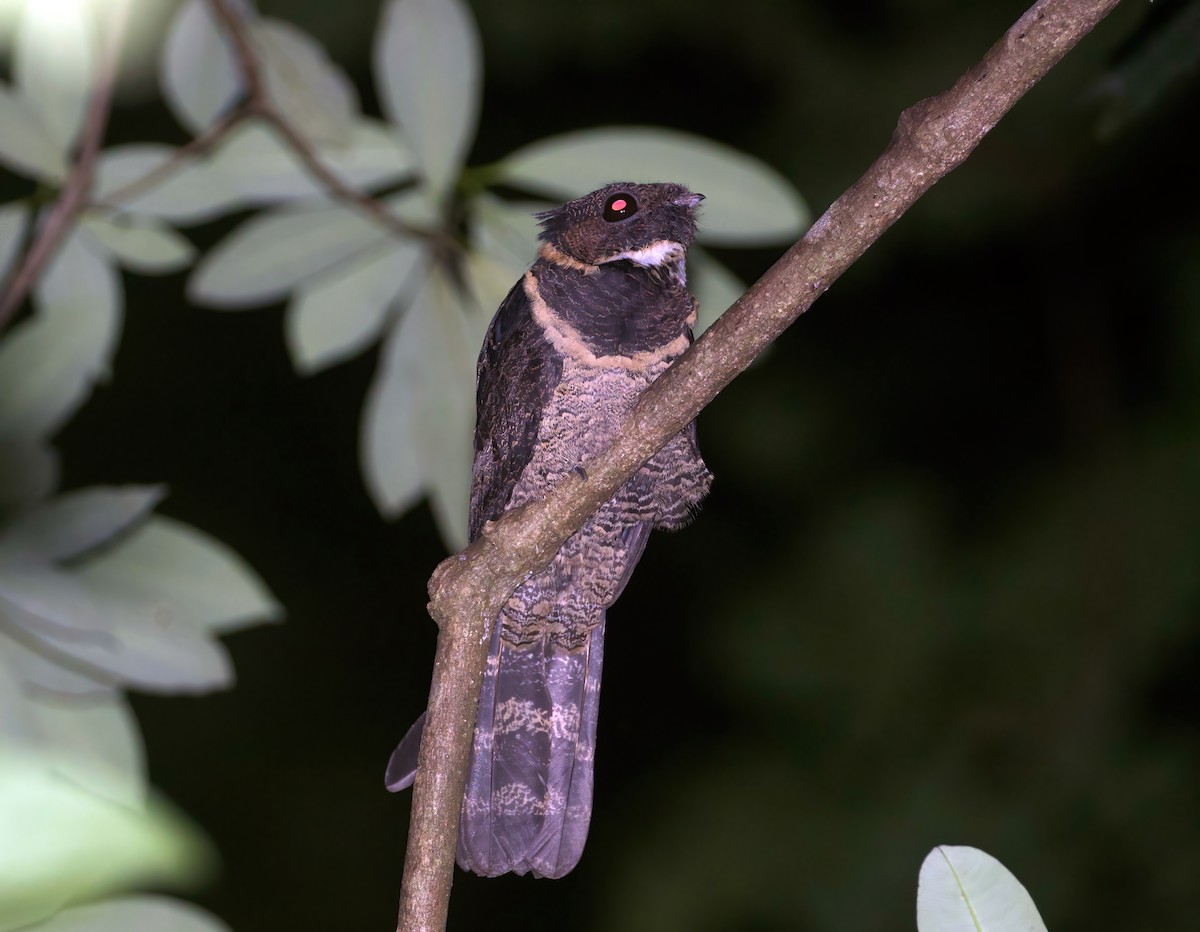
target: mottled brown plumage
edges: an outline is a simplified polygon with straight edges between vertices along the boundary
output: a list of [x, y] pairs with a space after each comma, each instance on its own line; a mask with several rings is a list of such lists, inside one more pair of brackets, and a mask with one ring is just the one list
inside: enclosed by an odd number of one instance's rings
[[[587, 476], [588, 463], [610, 444], [640, 394], [691, 343], [696, 303], [686, 289], [685, 258], [695, 232], [695, 207], [701, 198], [679, 185], [618, 183], [540, 215], [544, 230], [538, 259], [507, 296], [492, 321], [478, 362], [475, 449], [469, 531], [472, 540], [507, 509], [538, 499], [568, 474]], [[466, 869], [491, 876], [511, 871], [558, 878], [573, 868], [582, 853], [591, 813], [592, 771], [606, 609], [619, 597], [654, 527], [681, 527], [707, 491], [712, 478], [698, 453], [694, 423], [665, 446], [571, 537], [544, 570], [530, 577], [511, 597], [496, 624], [479, 708], [457, 860]], [[398, 789], [412, 781], [420, 722], [393, 755], [388, 774], [389, 788]]]

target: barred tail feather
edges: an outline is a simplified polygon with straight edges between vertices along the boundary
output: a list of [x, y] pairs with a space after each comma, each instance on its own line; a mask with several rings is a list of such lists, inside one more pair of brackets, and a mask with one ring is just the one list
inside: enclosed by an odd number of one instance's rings
[[458, 857], [459, 866], [489, 877], [509, 872], [554, 878], [563, 876], [577, 865], [586, 840], [592, 807], [593, 770], [605, 623], [601, 619], [584, 646], [572, 652], [547, 639], [521, 648], [494, 638], [483, 685], [462, 816]]

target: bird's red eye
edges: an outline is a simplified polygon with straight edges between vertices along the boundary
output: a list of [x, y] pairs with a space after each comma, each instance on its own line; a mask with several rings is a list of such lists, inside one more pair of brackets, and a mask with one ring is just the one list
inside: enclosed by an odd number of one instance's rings
[[616, 222], [632, 215], [637, 212], [638, 208], [636, 201], [630, 194], [622, 192], [610, 196], [606, 202], [603, 213], [604, 219], [609, 222]]

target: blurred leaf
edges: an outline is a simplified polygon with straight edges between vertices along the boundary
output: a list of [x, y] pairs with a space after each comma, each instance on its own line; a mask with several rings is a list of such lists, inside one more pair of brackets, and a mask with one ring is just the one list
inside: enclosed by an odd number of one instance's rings
[[160, 81], [165, 99], [181, 124], [193, 134], [199, 134], [236, 102], [241, 86], [236, 61], [204, 0], [188, 0], [180, 8], [170, 28], [163, 46], [160, 67]]
[[7, 752], [0, 756], [0, 838], [22, 840], [22, 844], [0, 844], [0, 929], [11, 930], [47, 916], [69, 901], [145, 883], [177, 882], [194, 876], [205, 867], [206, 850], [195, 831], [159, 803], [142, 811], [115, 804], [59, 777], [39, 758]]
[[75, 574], [61, 574], [58, 589], [50, 589], [43, 569], [36, 588], [19, 587], [13, 574], [0, 574], [0, 613], [34, 639], [30, 644], [47, 658], [79, 667], [97, 679], [145, 691], [169, 694], [196, 694], [229, 687], [234, 678], [227, 652], [206, 630], [176, 615], [171, 606], [88, 586]]
[[391, 304], [426, 253], [418, 242], [389, 239], [300, 286], [296, 292], [285, 319], [286, 337], [293, 362], [300, 373], [310, 374], [349, 358], [374, 341], [383, 330]]
[[188, 293], [193, 300], [222, 308], [244, 308], [278, 300], [300, 282], [318, 275], [368, 248], [385, 242], [389, 236], [377, 223], [358, 212], [339, 206], [307, 206], [284, 208], [254, 217], [242, 224], [210, 251], [196, 268], [189, 282]]
[[416, 150], [430, 188], [440, 197], [456, 181], [478, 122], [482, 56], [476, 24], [468, 8], [459, 0], [390, 0], [384, 8], [374, 47], [374, 73], [382, 110], [388, 118], [399, 125]]
[[699, 136], [662, 128], [607, 127], [556, 136], [533, 143], [508, 156], [497, 166], [503, 180], [543, 193], [574, 198], [615, 180], [681, 183], [707, 197], [702, 207], [698, 240], [716, 245], [753, 246], [798, 238], [809, 218], [806, 206], [790, 182], [760, 160], [732, 148]]
[[7, 513], [29, 507], [51, 494], [58, 482], [59, 470], [57, 453], [47, 444], [35, 438], [25, 437], [16, 437], [0, 441], [0, 518]]
[[[78, 665], [66, 666], [70, 661], [60, 655], [48, 656], [5, 633], [4, 625], [0, 625], [0, 654], [6, 659], [11, 673], [23, 684], [49, 696], [60, 695], [75, 697], [101, 697], [113, 694], [117, 689], [111, 678], [101, 674], [89, 675]], [[26, 638], [32, 644], [38, 643], [14, 626], [12, 634]]]
[[917, 923], [919, 932], [961, 932], [967, 930], [994, 932], [1045, 932], [1046, 928], [1029, 894], [1016, 878], [996, 859], [978, 849], [962, 846], [938, 846], [927, 856], [920, 870], [917, 904]]
[[[471, 293], [478, 305], [481, 317], [485, 315], [489, 321], [512, 288], [519, 282], [527, 266], [518, 266], [512, 258], [507, 256], [499, 260], [490, 255], [472, 251], [467, 253], [465, 266], [467, 277], [471, 285]], [[483, 333], [481, 331], [479, 343], [483, 341]]]
[[[280, 140], [269, 127], [248, 123], [235, 130], [211, 157], [214, 170], [222, 174], [227, 184], [248, 204], [267, 204], [290, 199], [319, 197], [327, 194], [322, 184], [314, 180], [291, 147]], [[316, 150], [323, 164], [347, 184], [363, 190], [397, 182], [411, 173], [416, 163], [394, 128], [374, 120], [358, 119], [350, 126], [346, 140], [341, 144], [327, 143]]]
[[21, 516], [0, 530], [0, 558], [5, 556], [44, 561], [66, 560], [99, 546], [126, 529], [149, 513], [166, 494], [163, 486], [127, 486], [123, 487], [94, 487], [64, 494]]
[[[176, 148], [156, 143], [117, 146], [100, 153], [96, 163], [95, 201], [119, 208], [123, 212], [161, 218], [183, 225], [200, 223], [224, 215], [241, 204], [242, 199], [238, 191], [231, 188], [223, 173], [214, 168], [209, 162], [178, 156]], [[180, 163], [163, 180], [134, 193], [132, 197], [111, 198], [128, 185], [141, 180], [173, 159]]]
[[69, 908], [43, 922], [29, 928], [28, 932], [231, 932], [227, 925], [207, 912], [187, 902], [161, 896], [144, 895], [108, 900], [90, 905]]
[[0, 746], [11, 747], [29, 739], [33, 732], [32, 713], [28, 706], [20, 678], [16, 672], [10, 668], [3, 642], [0, 642]]
[[82, 224], [105, 248], [116, 260], [129, 269], [146, 274], [166, 274], [186, 268], [193, 260], [197, 251], [188, 240], [170, 228], [149, 218], [129, 215], [119, 215], [113, 219], [93, 211], [85, 215]]
[[20, 172], [50, 183], [62, 183], [68, 172], [68, 164], [65, 153], [55, 142], [41, 120], [24, 99], [0, 85], [0, 163]]
[[697, 337], [707, 329], [716, 319], [745, 293], [747, 287], [734, 273], [704, 250], [699, 248], [692, 248], [688, 254], [688, 286], [698, 300], [697, 322], [694, 331]]
[[360, 105], [356, 89], [344, 73], [329, 58], [326, 52], [315, 39], [288, 22], [264, 18], [252, 24], [251, 31], [262, 61], [268, 92], [282, 115], [314, 142], [345, 142]]
[[126, 699], [118, 693], [81, 697], [53, 696], [39, 692], [25, 697], [34, 735], [33, 749], [37, 750], [52, 770], [71, 782], [111, 801], [135, 808], [144, 805], [146, 796], [145, 756], [139, 727]]
[[444, 540], [455, 550], [465, 544], [472, 452], [471, 428], [474, 410], [474, 362], [487, 322], [471, 301], [464, 301], [439, 270], [434, 270], [388, 339], [366, 401], [362, 433], [364, 478], [378, 508], [385, 516], [394, 517], [409, 507], [425, 486], [429, 488], [433, 510]]
[[147, 599], [169, 615], [220, 634], [282, 617], [282, 609], [260, 579], [232, 549], [195, 528], [161, 516], [152, 516], [136, 531], [82, 565], [77, 574], [93, 591]]
[[17, 564], [6, 561], [0, 564], [0, 619], [19, 628], [38, 641], [51, 640], [76, 641], [91, 647], [113, 647], [116, 619], [100, 610], [84, 587], [72, 574], [44, 565]]
[[1143, 117], [1191, 74], [1195, 74], [1200, 60], [1200, 3], [1193, 1], [1182, 5], [1143, 40], [1124, 61], [1105, 76], [1092, 93], [1105, 103], [1099, 118], [1098, 132], [1103, 136], [1111, 136]]
[[0, 207], [0, 283], [4, 282], [10, 266], [22, 245], [28, 220], [28, 211], [22, 204], [11, 204]]
[[515, 202], [505, 201], [483, 192], [472, 200], [471, 241], [476, 250], [521, 272], [532, 264], [537, 255], [539, 225], [533, 213], [547, 208], [547, 202]]
[[85, 244], [82, 232], [70, 234], [34, 289], [35, 314], [12, 329], [0, 346], [0, 439], [20, 435], [48, 436], [58, 429], [88, 397], [95, 381], [105, 376], [121, 329], [123, 293], [117, 271]]
[[17, 33], [13, 59], [13, 70], [16, 88], [35, 113], [60, 152], [68, 152], [74, 145], [82, 128], [96, 64], [95, 22], [91, 5], [83, 3], [70, 4], [38, 2], [25, 4]]

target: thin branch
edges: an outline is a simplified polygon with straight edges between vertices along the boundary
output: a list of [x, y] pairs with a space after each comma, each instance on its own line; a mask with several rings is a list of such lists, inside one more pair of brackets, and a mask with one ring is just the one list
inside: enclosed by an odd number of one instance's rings
[[108, 193], [102, 202], [95, 200], [91, 206], [106, 207], [119, 207], [121, 202], [131, 200], [161, 184], [186, 166], [191, 157], [205, 155], [214, 149], [238, 126], [246, 119], [250, 111], [243, 106], [229, 111], [202, 132], [171, 153], [170, 157], [143, 176], [132, 181]]
[[546, 565], [570, 535], [670, 438], [684, 428], [735, 376], [788, 327], [928, 189], [962, 162], [1008, 110], [1116, 6], [1119, 0], [1039, 0], [949, 91], [916, 104], [902, 114], [890, 144], [872, 166], [754, 286], [642, 395], [610, 449], [588, 464], [588, 478], [568, 477], [543, 500], [507, 513], [464, 551], [440, 564], [430, 581], [430, 613], [440, 626], [429, 705], [415, 786], [398, 925], [399, 932], [431, 932], [445, 928], [472, 730], [487, 653], [488, 626], [525, 576]]
[[108, 24], [109, 33], [103, 46], [95, 84], [88, 104], [77, 157], [66, 184], [0, 299], [0, 332], [4, 328], [21, 305], [32, 286], [51, 260], [87, 206], [94, 178], [95, 163], [103, 140], [111, 109], [112, 98], [119, 62], [119, 54], [131, 0], [120, 0], [108, 8], [105, 19]]
[[293, 151], [310, 175], [335, 198], [359, 210], [391, 233], [428, 240], [444, 252], [454, 248], [451, 238], [439, 229], [424, 227], [409, 223], [392, 212], [379, 200], [347, 184], [323, 162], [315, 148], [307, 138], [280, 110], [270, 95], [264, 67], [245, 21], [233, 8], [229, 0], [208, 0], [209, 6], [230, 39], [244, 86], [246, 115], [257, 116], [270, 125]]

